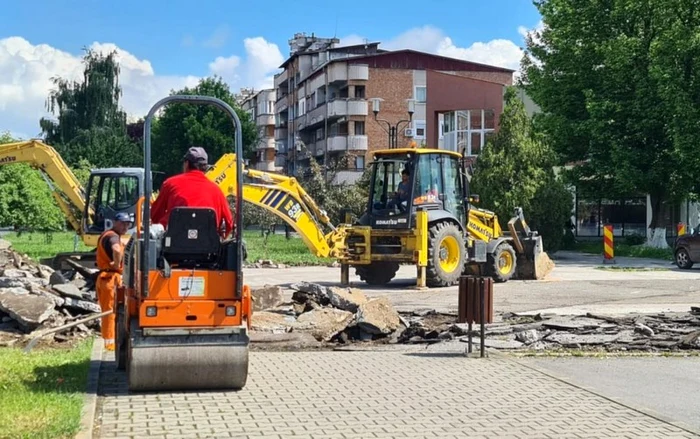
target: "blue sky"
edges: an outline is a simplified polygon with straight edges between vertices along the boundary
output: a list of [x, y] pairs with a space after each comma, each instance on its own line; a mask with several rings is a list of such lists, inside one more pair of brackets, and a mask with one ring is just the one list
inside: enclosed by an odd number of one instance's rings
[[240, 2], [218, 0], [122, 1], [44, 1], [41, 6], [29, 1], [3, 5], [4, 24], [0, 30], [0, 130], [31, 136], [38, 134], [38, 117], [44, 113], [43, 104], [50, 85], [49, 76], [79, 77], [81, 48], [95, 44], [98, 49], [118, 48], [122, 55], [124, 94], [123, 103], [128, 112], [137, 115], [172, 88], [195, 83], [198, 78], [213, 74], [222, 75], [236, 91], [241, 86], [263, 86], [268, 84], [278, 62], [288, 56], [288, 39], [296, 32], [314, 33], [322, 37], [336, 36], [348, 44], [366, 39], [384, 42], [381, 47], [392, 49], [405, 47], [498, 65], [517, 66], [518, 46], [522, 46], [521, 27], [534, 28], [541, 19], [531, 0], [493, 0], [488, 2], [445, 0], [434, 0], [432, 7], [428, 2], [359, 0], [343, 3], [333, 2], [326, 6], [309, 0], [249, 2], [242, 7], [234, 6]]

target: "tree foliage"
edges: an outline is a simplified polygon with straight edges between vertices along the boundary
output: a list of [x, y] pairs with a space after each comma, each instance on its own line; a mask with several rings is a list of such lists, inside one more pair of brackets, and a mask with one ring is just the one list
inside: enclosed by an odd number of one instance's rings
[[[14, 163], [10, 165], [0, 166], [0, 225], [5, 227], [10, 226], [20, 230], [27, 229], [41, 231], [55, 231], [63, 229], [65, 222], [65, 217], [55, 202], [48, 186], [38, 171], [23, 163]], [[0, 134], [0, 144], [18, 141], [12, 138], [9, 133]]]
[[571, 195], [562, 182], [556, 178], [553, 168], [555, 164], [554, 157], [550, 149], [534, 131], [523, 104], [512, 87], [506, 88], [504, 109], [501, 119], [499, 132], [492, 137], [477, 161], [470, 191], [480, 196], [482, 206], [494, 211], [499, 217], [501, 227], [505, 229], [508, 221], [513, 215], [517, 207], [522, 207], [528, 224], [543, 236], [545, 248], [550, 251], [560, 248], [566, 223], [571, 214], [573, 203]]
[[[234, 128], [230, 117], [220, 109], [211, 105], [189, 104], [168, 104], [152, 127], [152, 142], [154, 154], [154, 168], [168, 175], [172, 175], [181, 172], [183, 157], [188, 148], [192, 146], [201, 146], [206, 150], [211, 164], [225, 153], [235, 152], [234, 139]], [[255, 148], [259, 138], [258, 128], [249, 114], [240, 108], [227, 84], [217, 77], [202, 79], [196, 87], [179, 90], [173, 94], [215, 96], [232, 106], [241, 122], [245, 158], [252, 159], [255, 155]]]
[[310, 165], [308, 169], [300, 179], [300, 183], [320, 207], [326, 211], [333, 224], [344, 223], [346, 211], [357, 217], [365, 210], [368, 200], [369, 178], [369, 171], [365, 171], [357, 183], [340, 182], [338, 178], [340, 171], [347, 168], [348, 161], [352, 160], [352, 156], [347, 155], [335, 161], [328, 163], [325, 167], [320, 165], [312, 156], [310, 160]]
[[88, 49], [83, 59], [84, 67], [83, 80], [73, 82], [57, 77], [52, 79], [55, 88], [50, 92], [47, 101], [47, 109], [56, 116], [56, 120], [41, 118], [40, 125], [46, 142], [57, 150], [69, 165], [75, 166], [82, 160], [86, 160], [98, 167], [125, 166], [138, 166], [142, 159], [140, 147], [127, 136], [126, 114], [119, 106], [119, 99], [122, 93], [118, 78], [119, 74], [119, 66], [116, 60], [116, 51], [106, 55]]
[[[700, 94], [699, 70], [700, 64], [700, 44], [695, 36], [700, 22], [700, 3], [696, 0], [621, 0], [615, 1], [539, 0], [534, 2], [542, 16], [544, 30], [529, 35], [523, 65], [523, 86], [542, 111], [537, 122], [563, 161], [577, 164], [568, 177], [579, 187], [587, 186], [588, 193], [607, 198], [635, 194], [650, 194], [652, 214], [650, 228], [662, 227], [660, 213], [663, 201], [679, 201], [698, 189], [696, 176], [700, 170], [700, 159], [697, 154]], [[665, 246], [665, 230], [661, 241]]]

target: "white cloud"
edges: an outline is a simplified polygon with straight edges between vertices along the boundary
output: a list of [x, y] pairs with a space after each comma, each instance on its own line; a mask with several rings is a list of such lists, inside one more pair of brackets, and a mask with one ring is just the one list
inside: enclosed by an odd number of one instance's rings
[[[53, 86], [51, 77], [60, 77], [70, 81], [83, 79], [82, 53], [72, 54], [44, 44], [33, 45], [22, 37], [0, 38], [0, 132], [7, 130], [16, 134], [23, 133], [22, 138], [33, 137], [40, 135], [39, 121], [41, 117], [51, 117], [45, 106], [48, 95]], [[116, 49], [120, 70], [120, 84], [123, 91], [120, 103], [131, 119], [143, 117], [157, 100], [170, 94], [171, 90], [196, 86], [200, 78], [194, 75], [180, 76], [159, 75], [148, 60], [141, 59], [111, 43], [96, 43], [89, 47], [104, 54]], [[284, 59], [277, 46], [268, 42], [262, 37], [245, 39], [246, 59], [236, 56], [216, 58], [209, 66], [211, 74], [218, 74], [228, 82], [234, 92], [244, 86], [271, 86], [273, 75]]]
[[252, 87], [256, 89], [269, 88], [273, 87], [273, 78], [279, 67], [284, 61], [284, 57], [276, 44], [268, 42], [263, 37], [245, 38], [244, 44], [246, 55], [245, 62], [237, 55], [226, 57], [218, 57], [208, 65], [211, 73], [220, 76], [231, 85], [234, 91], [241, 87]]
[[[515, 42], [507, 39], [496, 39], [486, 42], [476, 42], [467, 47], [458, 47], [453, 40], [440, 29], [429, 25], [410, 29], [395, 37], [380, 44], [381, 49], [392, 50], [409, 49], [486, 64], [518, 70], [523, 53], [521, 46]], [[353, 34], [341, 39], [341, 45], [359, 44], [365, 41], [363, 36]], [[522, 36], [528, 29], [520, 25], [518, 31]], [[542, 27], [540, 22], [538, 28]]]

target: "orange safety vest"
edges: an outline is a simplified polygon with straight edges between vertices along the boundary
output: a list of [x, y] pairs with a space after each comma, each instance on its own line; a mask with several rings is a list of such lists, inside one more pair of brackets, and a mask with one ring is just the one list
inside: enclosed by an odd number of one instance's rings
[[[98, 240], [96, 252], [96, 261], [97, 267], [100, 271], [105, 272], [112, 272], [121, 274], [123, 271], [123, 266], [116, 269], [111, 266], [112, 259], [108, 255], [103, 246], [103, 240], [110, 237], [112, 235], [117, 235], [116, 231], [111, 230], [107, 230], [102, 234]], [[120, 239], [120, 245], [122, 245]]]

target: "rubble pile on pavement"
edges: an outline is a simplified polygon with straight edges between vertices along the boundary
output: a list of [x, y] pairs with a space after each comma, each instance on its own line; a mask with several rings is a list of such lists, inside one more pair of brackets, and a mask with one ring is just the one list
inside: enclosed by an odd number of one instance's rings
[[[11, 346], [20, 341], [30, 339], [45, 330], [61, 326], [88, 314], [100, 312], [100, 308], [96, 301], [93, 282], [77, 274], [72, 281], [67, 282], [60, 273], [54, 271], [49, 267], [38, 264], [13, 250], [9, 242], [0, 239], [0, 346]], [[87, 337], [94, 329], [99, 327], [99, 321], [92, 321], [83, 325], [79, 325], [54, 335], [53, 340], [58, 342]]]
[[281, 334], [292, 332], [309, 332], [318, 342], [339, 342], [344, 343], [360, 340], [367, 341], [387, 338], [403, 327], [401, 318], [386, 298], [369, 299], [359, 290], [351, 288], [327, 287], [315, 283], [301, 282], [291, 286], [294, 291], [291, 301], [285, 302], [282, 297], [282, 289], [277, 286], [266, 286], [253, 291], [254, 307], [252, 322], [253, 331]]
[[[633, 314], [622, 316], [608, 316], [589, 313], [585, 316], [533, 315], [502, 314], [502, 322], [485, 325], [485, 347], [508, 350], [557, 350], [566, 349], [616, 351], [650, 351], [657, 352], [687, 350], [700, 350], [700, 308], [692, 307], [690, 311], [685, 313]], [[399, 342], [418, 343], [431, 343], [456, 336], [461, 341], [467, 341], [468, 325], [453, 323], [457, 318], [424, 311], [409, 318], [410, 327], [399, 337]], [[472, 339], [475, 344], [480, 344], [480, 326], [475, 324], [472, 327]], [[440, 323], [436, 325], [426, 324], [425, 319], [431, 317]]]

